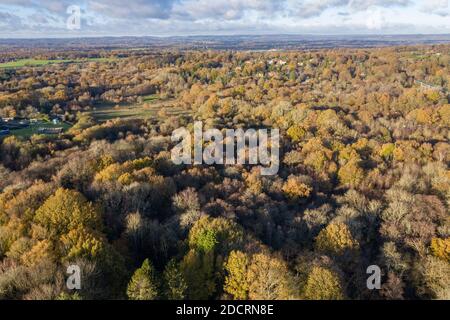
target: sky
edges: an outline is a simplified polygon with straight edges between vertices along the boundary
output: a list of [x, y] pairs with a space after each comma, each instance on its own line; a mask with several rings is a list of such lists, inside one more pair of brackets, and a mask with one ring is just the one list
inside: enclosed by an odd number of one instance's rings
[[450, 0], [0, 0], [0, 38], [88, 37], [97, 36], [164, 36], [209, 35], [292, 34], [431, 34], [450, 34]]

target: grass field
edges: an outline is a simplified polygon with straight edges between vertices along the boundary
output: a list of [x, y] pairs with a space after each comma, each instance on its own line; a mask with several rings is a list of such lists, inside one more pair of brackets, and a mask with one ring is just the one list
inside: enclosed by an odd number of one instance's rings
[[27, 66], [42, 66], [51, 64], [66, 63], [72, 63], [95, 62], [107, 62], [116, 60], [116, 58], [85, 58], [87, 59], [64, 60], [50, 60], [28, 59], [20, 59], [12, 62], [0, 63], [0, 68], [12, 69], [19, 68]]
[[163, 108], [168, 116], [171, 116], [187, 114], [186, 110], [172, 107], [170, 101], [165, 101], [159, 100], [158, 96], [155, 95], [143, 96], [143, 104], [127, 105], [128, 104], [118, 106], [114, 104], [105, 102], [97, 105], [95, 109], [89, 113], [97, 120], [101, 122], [119, 118], [132, 119], [146, 119], [158, 117], [158, 112]]
[[65, 123], [54, 124], [50, 122], [38, 122], [40, 123], [30, 125], [29, 127], [21, 129], [15, 130], [11, 130], [11, 135], [28, 138], [35, 134], [39, 134], [37, 129], [43, 127], [48, 128], [63, 128], [65, 132], [66, 131], [71, 127], [69, 124]]

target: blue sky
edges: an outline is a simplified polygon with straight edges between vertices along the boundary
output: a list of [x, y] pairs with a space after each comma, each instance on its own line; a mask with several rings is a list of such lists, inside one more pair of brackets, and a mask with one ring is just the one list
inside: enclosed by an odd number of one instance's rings
[[[111, 36], [159, 36], [182, 35], [223, 34], [271, 34], [284, 33], [307, 34], [407, 34], [426, 33], [435, 34], [450, 33], [450, 0], [0, 0], [0, 38]], [[67, 29], [67, 8], [73, 5], [78, 6], [81, 11], [79, 29]]]

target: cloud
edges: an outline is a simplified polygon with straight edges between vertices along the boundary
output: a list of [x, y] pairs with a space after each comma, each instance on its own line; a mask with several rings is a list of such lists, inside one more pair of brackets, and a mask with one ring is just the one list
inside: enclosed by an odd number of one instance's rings
[[22, 28], [22, 20], [19, 16], [6, 12], [1, 12], [0, 10], [0, 29], [7, 30], [16, 30], [20, 28]]
[[[92, 35], [159, 35], [232, 33], [236, 34], [257, 33], [328, 33], [389, 32], [408, 33], [419, 30], [424, 33], [428, 30], [437, 30], [441, 27], [447, 28], [450, 24], [450, 19], [445, 18], [450, 12], [448, 4], [449, 0], [0, 0], [0, 10], [3, 14], [0, 18], [1, 36], [12, 36], [19, 33], [24, 34], [28, 32], [45, 36], [56, 34], [64, 36], [65, 32], [72, 36], [77, 34], [65, 29], [65, 22], [68, 17], [66, 10], [69, 5], [79, 5], [82, 9], [82, 28], [79, 32], [79, 36]], [[411, 28], [411, 20], [418, 26]]]
[[89, 0], [87, 6], [87, 10], [91, 10], [99, 14], [113, 18], [128, 19], [132, 20], [142, 18], [163, 19], [167, 19], [170, 17], [174, 3], [178, 2], [178, 0], [100, 0]]
[[421, 6], [421, 11], [426, 13], [438, 15], [443, 16], [449, 16], [450, 14], [450, 1], [448, 0], [427, 0], [426, 3]]
[[1, 3], [3, 5], [11, 5], [23, 7], [29, 9], [34, 9], [40, 11], [48, 11], [54, 13], [58, 13], [60, 14], [65, 12], [66, 8], [72, 4], [78, 1], [68, 0], [2, 0]]
[[283, 9], [284, 0], [249, 0], [245, 1], [239, 0], [184, 0], [176, 3], [173, 9], [173, 13], [175, 17], [179, 17], [185, 19], [195, 20], [208, 19], [231, 20], [237, 20], [249, 15], [252, 15], [262, 17], [270, 17]]
[[288, 1], [290, 8], [290, 15], [306, 18], [316, 17], [322, 15], [326, 10], [333, 9], [346, 9], [352, 12], [364, 11], [372, 7], [376, 6], [385, 8], [398, 6], [402, 7], [406, 7], [414, 3], [410, 0], [307, 0], [303, 1], [293, 0]]

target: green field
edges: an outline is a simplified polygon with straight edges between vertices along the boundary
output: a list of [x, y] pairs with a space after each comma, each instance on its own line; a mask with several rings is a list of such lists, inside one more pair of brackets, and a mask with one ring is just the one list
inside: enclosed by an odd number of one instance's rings
[[[158, 112], [164, 108], [168, 116], [173, 116], [187, 114], [186, 110], [179, 108], [175, 108], [170, 105], [170, 101], [162, 101], [155, 95], [143, 96], [143, 103], [132, 105], [125, 104], [118, 107], [114, 104], [105, 102], [97, 105], [94, 110], [89, 113], [97, 120], [101, 122], [119, 118], [126, 119], [145, 119], [158, 117]], [[150, 105], [147, 107], [144, 105]]]
[[42, 127], [49, 128], [63, 128], [65, 132], [66, 131], [72, 126], [70, 124], [64, 123], [54, 124], [50, 122], [38, 122], [40, 123], [32, 124], [26, 128], [15, 130], [11, 130], [11, 135], [28, 138], [35, 134], [39, 134], [38, 129]]
[[28, 59], [21, 59], [14, 61], [4, 63], [0, 63], [0, 68], [7, 69], [12, 69], [19, 68], [27, 66], [43, 66], [51, 64], [68, 63], [72, 63], [95, 62], [107, 62], [116, 60], [116, 58], [85, 58], [87, 59], [64, 60], [50, 60]]

